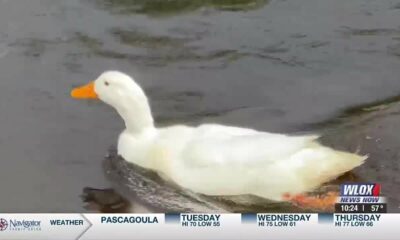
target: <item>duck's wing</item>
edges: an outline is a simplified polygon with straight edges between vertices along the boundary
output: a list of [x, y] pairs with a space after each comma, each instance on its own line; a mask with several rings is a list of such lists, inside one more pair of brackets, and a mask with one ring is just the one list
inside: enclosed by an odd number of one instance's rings
[[262, 132], [250, 129], [233, 127], [218, 125], [203, 125], [194, 131], [193, 136], [187, 144], [183, 153], [185, 164], [194, 167], [202, 167], [224, 165], [245, 165], [247, 166], [271, 163], [285, 159], [294, 153], [314, 144], [318, 136], [287, 136], [287, 135]]

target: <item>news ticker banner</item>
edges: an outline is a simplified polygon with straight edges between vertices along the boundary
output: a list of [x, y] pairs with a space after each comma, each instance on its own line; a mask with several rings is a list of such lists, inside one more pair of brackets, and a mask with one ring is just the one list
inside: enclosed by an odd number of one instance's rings
[[322, 238], [335, 240], [339, 239], [364, 240], [375, 239], [384, 240], [399, 239], [400, 233], [400, 214], [363, 213], [351, 214], [347, 213], [293, 214], [269, 214], [265, 213], [251, 214], [158, 214], [4, 214], [0, 214], [0, 239], [50, 239], [54, 240], [61, 239], [183, 239], [283, 239], [318, 239]]
[[375, 239], [384, 240], [399, 239], [400, 233], [400, 214], [387, 214], [386, 198], [380, 195], [380, 185], [368, 183], [342, 184], [340, 194], [336, 201], [334, 213], [304, 214], [292, 214], [284, 213], [280, 214], [258, 213], [230, 214], [189, 214], [185, 213], [169, 214], [4, 214], [0, 214], [0, 239], [53, 239], [186, 239], [306, 239], [330, 239], [335, 240], [339, 239], [364, 240]]

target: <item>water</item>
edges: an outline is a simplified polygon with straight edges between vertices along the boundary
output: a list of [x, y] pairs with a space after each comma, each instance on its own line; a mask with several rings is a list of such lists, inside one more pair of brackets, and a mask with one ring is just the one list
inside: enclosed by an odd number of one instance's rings
[[260, 0], [220, 1], [175, 0], [171, 1], [139, 0], [58, 0], [1, 0], [0, 5], [0, 149], [1, 156], [0, 179], [0, 211], [13, 212], [67, 212], [84, 211], [79, 195], [85, 186], [107, 187], [100, 164], [110, 145], [114, 144], [124, 124], [112, 109], [99, 102], [87, 102], [70, 99], [69, 90], [74, 86], [88, 82], [105, 70], [118, 69], [133, 75], [149, 95], [154, 114], [160, 126], [176, 122], [191, 124], [202, 122], [216, 122], [279, 132], [293, 132], [309, 130], [309, 126], [334, 119], [346, 108], [400, 94], [400, 6], [396, 1], [384, 0], [322, 1], [314, 0], [292, 1], [287, 0], [265, 1]]

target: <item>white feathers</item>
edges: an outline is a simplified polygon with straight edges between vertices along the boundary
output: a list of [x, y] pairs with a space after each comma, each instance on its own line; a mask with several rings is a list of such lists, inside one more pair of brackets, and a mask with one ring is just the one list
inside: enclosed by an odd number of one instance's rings
[[[322, 184], [362, 164], [366, 158], [358, 155], [339, 151], [323, 146], [317, 142], [318, 136], [290, 136], [257, 131], [249, 129], [212, 124], [201, 125], [195, 128], [186, 126], [178, 125], [165, 128], [155, 128], [148, 101], [140, 87], [131, 78], [124, 74], [116, 72], [109, 72], [100, 76], [96, 81], [96, 92], [102, 100], [116, 108], [125, 121], [127, 129], [119, 136], [118, 151], [126, 160], [148, 168], [156, 170], [177, 184], [196, 192], [209, 195], [230, 195], [251, 194], [274, 200], [283, 200], [282, 196], [287, 193], [294, 194], [310, 191]], [[105, 80], [109, 85], [104, 85]]]

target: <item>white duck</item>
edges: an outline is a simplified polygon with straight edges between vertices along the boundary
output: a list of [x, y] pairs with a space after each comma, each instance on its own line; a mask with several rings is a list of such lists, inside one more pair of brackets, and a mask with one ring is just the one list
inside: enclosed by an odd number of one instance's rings
[[308, 192], [350, 170], [362, 164], [367, 157], [335, 150], [324, 146], [317, 142], [318, 136], [291, 136], [258, 131], [251, 129], [212, 124], [204, 124], [197, 127], [178, 125], [162, 128], [156, 128], [154, 122], [148, 100], [141, 87], [130, 77], [123, 73], [115, 71], [108, 71], [99, 76], [97, 80], [79, 88], [75, 88], [70, 94], [75, 98], [98, 98], [115, 108], [125, 122], [126, 128], [119, 136], [118, 147], [118, 153], [126, 160], [146, 168], [155, 170], [182, 187], [198, 193], [209, 195], [233, 195], [250, 194], [277, 201], [288, 201], [302, 193]]

